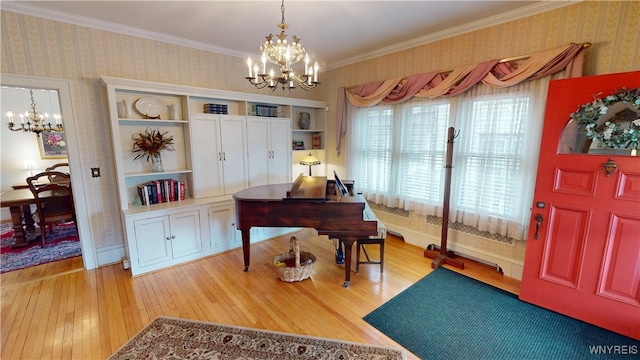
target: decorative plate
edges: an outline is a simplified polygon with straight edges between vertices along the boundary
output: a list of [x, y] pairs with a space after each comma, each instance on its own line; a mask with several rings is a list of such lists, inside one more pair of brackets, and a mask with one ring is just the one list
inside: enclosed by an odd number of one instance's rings
[[155, 118], [160, 119], [160, 114], [166, 111], [166, 105], [160, 100], [156, 98], [150, 97], [145, 97], [138, 100], [135, 104], [136, 109], [141, 113], [146, 116], [150, 118]]

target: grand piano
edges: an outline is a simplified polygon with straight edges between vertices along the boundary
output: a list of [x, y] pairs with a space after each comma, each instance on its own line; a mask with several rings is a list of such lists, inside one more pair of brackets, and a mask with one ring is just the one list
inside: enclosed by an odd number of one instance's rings
[[[248, 188], [234, 194], [237, 228], [241, 231], [244, 257], [244, 272], [248, 271], [250, 263], [250, 227], [304, 227], [317, 229], [318, 234], [341, 240], [345, 247], [345, 280], [343, 286], [348, 287], [350, 281], [352, 246], [356, 240], [370, 236], [377, 235], [377, 220], [365, 220], [363, 212], [367, 203], [362, 195], [358, 195], [345, 197], [332, 195], [336, 193], [334, 180], [329, 180], [325, 177], [300, 175], [293, 183], [266, 185]], [[341, 183], [339, 177], [337, 181]]]

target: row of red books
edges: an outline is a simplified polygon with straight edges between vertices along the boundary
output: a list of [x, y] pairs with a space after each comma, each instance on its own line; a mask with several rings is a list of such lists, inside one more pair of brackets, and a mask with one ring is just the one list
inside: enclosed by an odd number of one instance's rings
[[185, 199], [185, 182], [172, 179], [163, 179], [161, 180], [157, 180], [151, 181], [138, 185], [138, 193], [143, 205], [153, 204], [183, 200]]

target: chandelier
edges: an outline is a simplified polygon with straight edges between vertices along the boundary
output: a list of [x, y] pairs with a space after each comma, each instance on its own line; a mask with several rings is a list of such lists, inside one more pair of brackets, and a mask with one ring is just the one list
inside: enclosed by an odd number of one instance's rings
[[[252, 62], [250, 56], [247, 61], [249, 76], [244, 78], [259, 89], [267, 87], [274, 91], [279, 86], [290, 91], [297, 87], [307, 90], [314, 88], [319, 84], [318, 79], [318, 73], [319, 67], [317, 61], [313, 66], [309, 64], [310, 59], [303, 46], [300, 39], [296, 36], [292, 36], [292, 43], [288, 43], [285, 30], [289, 27], [285, 22], [285, 9], [283, 0], [281, 7], [282, 16], [281, 23], [276, 26], [281, 29], [280, 34], [276, 36], [269, 34], [264, 42], [260, 47], [262, 53], [261, 60], [261, 64]], [[304, 58], [304, 74], [295, 74], [292, 66], [302, 60]], [[280, 66], [280, 72], [277, 76], [272, 67], [267, 75], [266, 70], [266, 65], [267, 61]]]
[[36, 104], [33, 93], [33, 90], [30, 90], [31, 102], [31, 110], [17, 115], [20, 119], [20, 126], [16, 127], [14, 120], [14, 113], [11, 111], [7, 112], [8, 122], [8, 128], [12, 131], [34, 132], [39, 137], [41, 132], [62, 132], [63, 128], [61, 116], [57, 114], [53, 114], [53, 120], [55, 124], [51, 123], [50, 115], [45, 112], [44, 114], [37, 111]]

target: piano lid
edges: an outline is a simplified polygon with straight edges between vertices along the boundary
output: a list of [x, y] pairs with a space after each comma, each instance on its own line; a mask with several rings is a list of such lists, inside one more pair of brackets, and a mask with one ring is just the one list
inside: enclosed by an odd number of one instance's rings
[[290, 190], [286, 192], [286, 196], [283, 200], [326, 200], [326, 194], [327, 178], [323, 176], [304, 176], [301, 173], [292, 185]]

